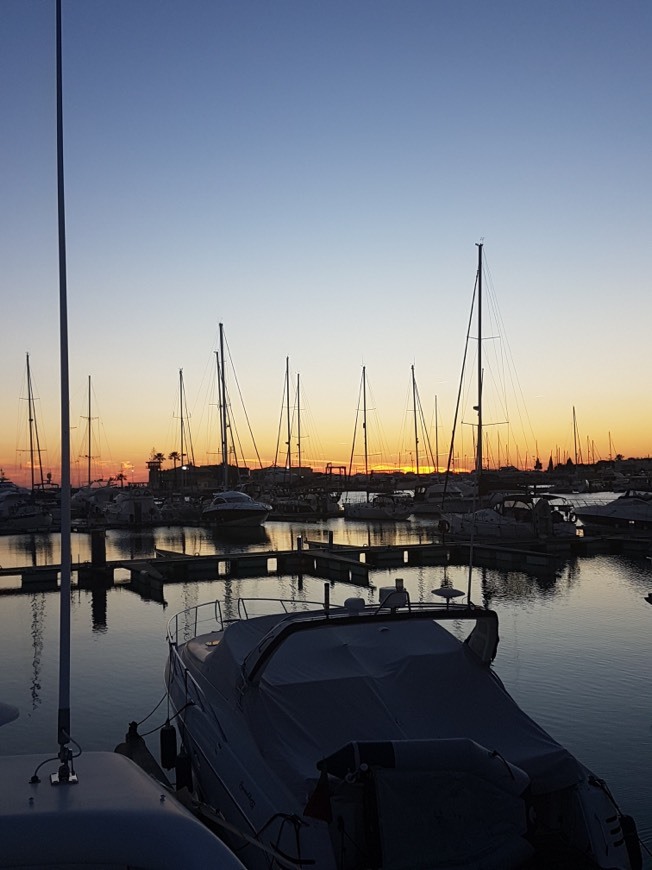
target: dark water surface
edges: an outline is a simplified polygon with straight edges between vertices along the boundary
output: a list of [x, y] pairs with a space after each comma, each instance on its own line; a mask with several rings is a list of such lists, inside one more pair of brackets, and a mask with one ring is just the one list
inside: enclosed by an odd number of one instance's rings
[[[471, 600], [494, 607], [500, 618], [500, 644], [494, 668], [523, 709], [608, 783], [622, 810], [635, 816], [642, 841], [652, 851], [652, 606], [644, 600], [652, 590], [652, 562], [645, 558], [600, 555], [570, 559], [546, 576], [473, 568]], [[104, 591], [74, 590], [72, 596], [72, 667], [71, 696], [73, 736], [84, 750], [112, 749], [123, 740], [129, 721], [138, 721], [154, 754], [158, 757], [158, 728], [166, 719], [164, 698], [165, 632], [168, 619], [177, 611], [214, 598], [269, 597], [322, 600], [324, 579], [279, 576], [166, 584], [163, 604], [144, 599], [126, 587], [127, 571], [118, 570], [115, 587]], [[58, 656], [59, 600], [56, 591], [20, 592], [18, 578], [0, 578], [0, 700], [20, 707], [20, 719], [0, 728], [0, 754], [56, 751], [56, 718], [58, 703]], [[312, 524], [270, 522], [250, 539], [220, 537], [200, 528], [162, 528], [137, 534], [114, 530], [107, 533], [107, 559], [153, 557], [155, 547], [194, 554], [296, 548], [297, 539], [324, 539], [331, 530], [335, 543], [397, 543], [437, 540], [434, 522], [423, 519], [388, 526], [335, 519]], [[376, 601], [378, 588], [402, 576], [413, 599], [429, 601], [444, 579], [466, 592], [468, 567], [401, 567], [370, 572], [373, 589], [355, 589], [340, 583], [331, 583], [331, 599], [336, 603], [355, 593]], [[1, 567], [59, 563], [59, 544], [56, 535], [0, 537]], [[73, 560], [90, 560], [89, 536], [73, 535]], [[644, 866], [652, 867], [648, 854]]]

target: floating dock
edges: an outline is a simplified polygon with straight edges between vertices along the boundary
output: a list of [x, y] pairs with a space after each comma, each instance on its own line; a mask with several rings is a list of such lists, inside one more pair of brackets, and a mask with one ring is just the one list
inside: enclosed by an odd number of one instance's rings
[[[104, 544], [98, 539], [93, 542], [91, 561], [71, 564], [79, 588], [100, 589], [115, 586], [115, 572], [120, 570], [129, 572], [129, 587], [141, 594], [160, 599], [164, 585], [168, 583], [237, 578], [294, 575], [306, 575], [359, 586], [368, 586], [370, 570], [390, 568], [447, 565], [468, 565], [471, 558], [475, 566], [534, 573], [554, 571], [563, 560], [577, 556], [605, 553], [645, 557], [650, 553], [651, 541], [617, 536], [519, 542], [438, 541], [388, 546], [336, 544], [330, 532], [326, 540], [297, 540], [297, 549], [280, 551], [257, 551], [200, 555], [157, 549], [154, 556], [135, 559], [106, 560]], [[22, 592], [57, 589], [61, 565], [32, 566], [0, 568], [0, 576], [20, 576]], [[16, 588], [0, 591], [15, 595]]]

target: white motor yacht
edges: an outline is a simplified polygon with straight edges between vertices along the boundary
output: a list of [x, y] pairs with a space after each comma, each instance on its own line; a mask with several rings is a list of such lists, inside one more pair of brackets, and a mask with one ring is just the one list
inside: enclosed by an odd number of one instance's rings
[[[213, 817], [223, 821], [225, 839], [250, 870], [268, 867], [271, 854], [284, 866], [311, 866], [318, 870], [352, 870], [356, 868], [478, 868], [498, 870], [525, 867], [595, 867], [628, 870], [636, 866], [638, 842], [634, 822], [620, 812], [605, 784], [518, 707], [491, 667], [498, 643], [498, 620], [495, 611], [454, 601], [457, 591], [448, 589], [443, 603], [414, 604], [398, 579], [395, 587], [381, 589], [377, 605], [354, 597], [335, 607], [329, 601], [327, 584], [323, 603], [239, 600], [235, 619], [233, 601], [225, 612], [218, 601], [185, 611], [170, 620], [166, 677], [170, 701], [192, 764], [196, 795]], [[457, 638], [461, 626], [472, 624], [465, 641]]]
[[206, 523], [219, 528], [237, 526], [254, 526], [263, 524], [272, 510], [271, 504], [256, 501], [246, 493], [235, 490], [227, 490], [214, 493], [212, 500], [202, 511], [202, 518]]
[[583, 530], [579, 526], [571, 504], [559, 496], [533, 496], [523, 493], [500, 493], [493, 496], [487, 506], [478, 510], [459, 514], [445, 513], [439, 523], [440, 530], [453, 537], [474, 537], [480, 540], [496, 540], [511, 541], [553, 538], [574, 538], [580, 536]]
[[376, 521], [398, 521], [407, 520], [412, 512], [412, 501], [410, 497], [383, 493], [363, 501], [346, 503], [343, 507], [344, 518], [350, 519]]

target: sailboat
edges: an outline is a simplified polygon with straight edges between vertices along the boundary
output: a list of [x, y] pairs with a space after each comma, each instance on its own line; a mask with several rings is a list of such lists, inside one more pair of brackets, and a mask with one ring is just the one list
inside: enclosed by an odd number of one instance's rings
[[272, 510], [272, 506], [264, 502], [257, 501], [243, 491], [229, 488], [228, 439], [228, 433], [230, 426], [228, 418], [226, 384], [224, 358], [224, 341], [223, 324], [219, 323], [219, 337], [220, 349], [218, 359], [220, 419], [223, 482], [222, 489], [214, 493], [211, 500], [202, 510], [202, 521], [215, 528], [249, 527], [262, 525]]
[[[302, 464], [302, 449], [301, 388], [300, 373], [296, 373], [296, 388], [294, 404], [291, 398], [290, 383], [290, 359], [286, 357], [281, 415], [279, 421], [274, 465], [266, 471], [266, 486], [258, 495], [270, 503], [273, 509], [270, 518], [275, 521], [324, 519], [341, 515], [342, 509], [339, 503], [340, 493], [323, 485], [321, 481], [316, 484], [311, 468], [304, 468]], [[281, 433], [284, 416], [286, 425], [285, 445], [287, 449], [284, 466], [278, 464], [281, 442]], [[292, 439], [296, 432], [297, 464], [293, 466]]]
[[57, 493], [45, 480], [41, 460], [41, 451], [36, 418], [34, 394], [31, 373], [29, 353], [26, 353], [27, 396], [31, 490], [8, 481], [0, 471], [0, 533], [11, 533], [48, 531], [52, 525]]
[[[366, 366], [362, 366], [362, 372], [360, 389], [362, 400], [362, 425], [364, 449], [364, 460], [366, 492], [365, 500], [354, 502], [348, 502], [343, 505], [344, 517], [348, 519], [378, 521], [392, 521], [407, 520], [412, 512], [412, 502], [411, 498], [388, 493], [381, 493], [372, 497], [369, 490], [368, 438], [367, 415], [367, 389]], [[350, 477], [355, 447], [355, 433], [354, 436], [349, 473]]]
[[482, 503], [465, 512], [455, 512], [450, 509], [443, 513], [438, 527], [452, 537], [507, 541], [520, 540], [531, 540], [551, 537], [558, 538], [574, 538], [581, 534], [569, 505], [561, 499], [554, 500], [541, 496], [531, 496], [522, 492], [494, 493], [488, 496], [483, 493], [483, 371], [482, 352], [482, 313], [483, 243], [478, 243], [478, 262], [476, 278], [477, 325], [477, 424], [475, 466], [475, 481]]
[[[240, 862], [206, 826], [176, 799], [172, 791], [124, 755], [116, 752], [84, 752], [73, 734], [70, 698], [71, 647], [70, 640], [71, 556], [70, 416], [69, 411], [67, 304], [63, 170], [61, 27], [61, 0], [56, 0], [57, 140], [61, 394], [61, 543], [59, 699], [56, 752], [0, 757], [0, 868], [129, 867], [162, 870], [225, 868], [243, 868]], [[14, 706], [0, 704], [0, 725], [5, 725], [19, 714]]]

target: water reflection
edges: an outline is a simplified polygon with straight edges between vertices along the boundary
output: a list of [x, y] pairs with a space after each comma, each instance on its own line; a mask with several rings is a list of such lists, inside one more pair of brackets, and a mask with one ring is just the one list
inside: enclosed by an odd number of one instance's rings
[[11, 536], [9, 543], [10, 547], [19, 559], [17, 564], [34, 566], [41, 565], [53, 564], [54, 560], [54, 553], [53, 536], [47, 533]]
[[211, 529], [211, 536], [216, 552], [238, 552], [246, 549], [253, 544], [270, 544], [270, 537], [265, 526], [256, 526], [254, 527], [241, 527], [243, 528], [232, 527], [220, 529]]
[[107, 619], [107, 606], [108, 602], [107, 591], [107, 587], [95, 588], [91, 591], [91, 608], [92, 628], [93, 632], [104, 633], [108, 630]]
[[31, 618], [31, 635], [33, 652], [32, 659], [32, 677], [30, 687], [32, 710], [36, 709], [41, 703], [40, 693], [41, 689], [41, 669], [44, 644], [45, 600], [45, 593], [30, 594]]
[[139, 531], [127, 530], [109, 530], [107, 533], [107, 543], [110, 539], [111, 547], [119, 557], [126, 557], [132, 560], [138, 558], [149, 557], [153, 555], [155, 551], [155, 538], [153, 530], [148, 529]]

